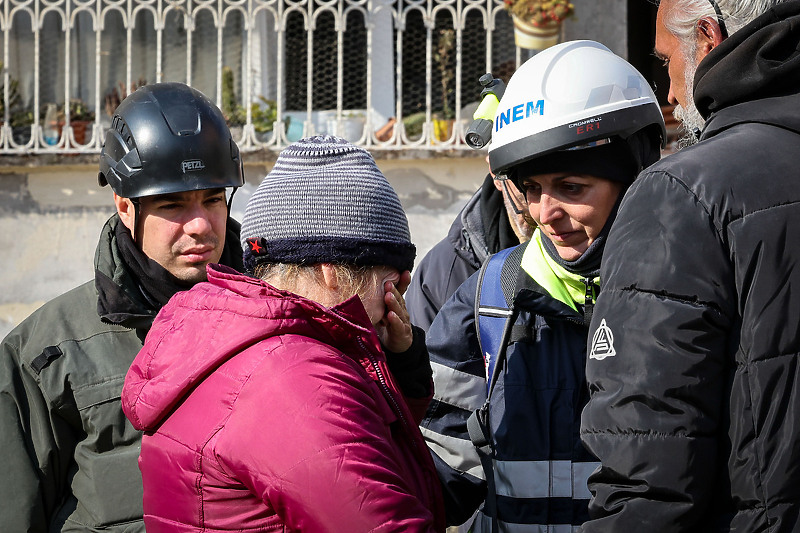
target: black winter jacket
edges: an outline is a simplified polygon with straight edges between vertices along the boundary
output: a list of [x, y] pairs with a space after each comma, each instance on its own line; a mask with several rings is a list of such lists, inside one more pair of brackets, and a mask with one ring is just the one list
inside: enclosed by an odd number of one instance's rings
[[447, 300], [463, 282], [479, 269], [488, 256], [501, 250], [519, 244], [519, 240], [511, 227], [501, 192], [494, 187], [492, 175], [488, 174], [479, 190], [472, 196], [453, 223], [447, 236], [430, 250], [415, 269], [410, 285], [405, 296], [406, 304], [413, 324], [427, 330], [438, 312]]
[[700, 143], [668, 157], [643, 172], [627, 193], [607, 242], [601, 274], [604, 284], [590, 328], [587, 374], [592, 399], [583, 412], [581, 433], [584, 444], [601, 459], [603, 467], [590, 478], [592, 521], [583, 526], [584, 533], [645, 531], [649, 533], [686, 531], [787, 532], [800, 530], [800, 302], [800, 158], [800, 2], [792, 1], [776, 7], [727, 39], [702, 61], [695, 76], [695, 102], [707, 121]]

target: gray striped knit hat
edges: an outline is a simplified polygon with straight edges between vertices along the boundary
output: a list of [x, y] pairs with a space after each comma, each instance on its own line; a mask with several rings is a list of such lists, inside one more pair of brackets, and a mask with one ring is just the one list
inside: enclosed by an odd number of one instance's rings
[[281, 152], [272, 170], [264, 179], [247, 204], [241, 227], [241, 236], [245, 270], [251, 274], [256, 265], [263, 262], [304, 264], [335, 263], [358, 265], [388, 265], [403, 271], [413, 267], [416, 250], [410, 239], [408, 222], [396, 192], [387, 181], [368, 152], [340, 138], [331, 136], [316, 136], [299, 140]]

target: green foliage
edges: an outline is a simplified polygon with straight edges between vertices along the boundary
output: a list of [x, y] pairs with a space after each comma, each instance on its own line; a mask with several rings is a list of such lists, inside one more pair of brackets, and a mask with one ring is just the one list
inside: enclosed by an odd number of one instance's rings
[[80, 99], [72, 98], [69, 103], [70, 120], [73, 121], [78, 120], [91, 122], [95, 120], [95, 113]]
[[[234, 74], [232, 68], [225, 66], [222, 71], [222, 111], [230, 127], [246, 125], [247, 119], [247, 112], [245, 107], [239, 104], [235, 93], [234, 82]], [[253, 126], [256, 133], [264, 133], [271, 132], [277, 119], [277, 102], [258, 95], [258, 102], [251, 103], [251, 117]], [[290, 119], [287, 117], [284, 121], [288, 124]]]
[[436, 49], [433, 54], [433, 58], [436, 63], [439, 72], [441, 89], [442, 107], [441, 113], [443, 118], [450, 119], [455, 117], [455, 111], [451, 108], [449, 100], [453, 90], [450, 86], [454, 79], [455, 72], [451, 65], [451, 59], [455, 46], [455, 30], [447, 28], [439, 30], [439, 32]]
[[[254, 102], [251, 105], [251, 116], [254, 129], [257, 133], [265, 133], [273, 130], [274, 124], [277, 119], [277, 103], [273, 100], [269, 100], [262, 96], [258, 96], [259, 100], [261, 104]], [[288, 125], [289, 118], [287, 117], [285, 120]]]
[[[19, 92], [19, 81], [13, 77], [9, 77], [9, 103], [8, 101], [9, 121], [10, 125], [14, 128], [22, 127], [31, 125], [34, 120], [34, 115], [32, 111], [26, 110], [22, 107], [21, 98]], [[4, 65], [0, 61], [0, 123], [5, 119], [5, 92], [4, 77], [2, 73], [4, 69]]]
[[221, 110], [228, 121], [229, 125], [242, 125], [246, 121], [241, 118], [242, 110], [237, 101], [234, 84], [234, 74], [232, 69], [225, 65], [222, 70], [222, 83]]
[[427, 117], [424, 112], [419, 112], [403, 118], [403, 125], [407, 136], [412, 139], [421, 137], [423, 126]]

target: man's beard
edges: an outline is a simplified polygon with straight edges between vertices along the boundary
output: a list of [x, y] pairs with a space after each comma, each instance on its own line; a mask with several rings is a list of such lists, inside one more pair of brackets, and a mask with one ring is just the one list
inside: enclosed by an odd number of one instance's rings
[[693, 90], [694, 78], [697, 66], [690, 58], [695, 54], [691, 54], [687, 59], [684, 73], [685, 81], [684, 79], [685, 86], [692, 94], [687, 95], [689, 101], [686, 108], [680, 105], [676, 105], [673, 111], [673, 115], [681, 124], [681, 136], [676, 143], [678, 150], [691, 146], [699, 141], [699, 133], [705, 125], [705, 121], [697, 109], [693, 99]]
[[681, 135], [676, 143], [678, 150], [691, 146], [699, 141], [698, 134], [704, 126], [705, 122], [692, 101], [685, 110], [681, 105], [676, 105], [673, 111], [674, 118], [681, 123], [680, 131]]

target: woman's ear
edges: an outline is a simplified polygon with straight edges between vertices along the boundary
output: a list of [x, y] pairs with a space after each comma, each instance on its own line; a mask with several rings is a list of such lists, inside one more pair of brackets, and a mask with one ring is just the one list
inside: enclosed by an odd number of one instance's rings
[[326, 288], [330, 291], [335, 292], [339, 290], [339, 281], [337, 273], [335, 268], [332, 264], [328, 263], [322, 263], [317, 266], [321, 269], [322, 276], [322, 280]]

